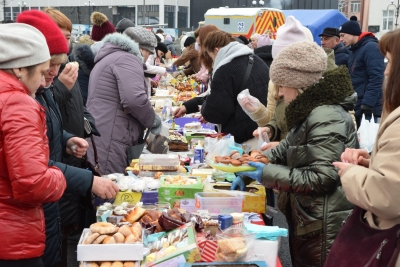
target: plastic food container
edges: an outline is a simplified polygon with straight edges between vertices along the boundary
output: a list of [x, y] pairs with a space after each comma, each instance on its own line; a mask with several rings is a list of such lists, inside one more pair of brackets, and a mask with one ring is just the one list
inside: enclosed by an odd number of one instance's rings
[[178, 170], [180, 163], [180, 161], [178, 155], [170, 154], [142, 154], [139, 159], [139, 169], [142, 171], [174, 171]]
[[206, 192], [199, 193], [201, 192], [195, 194], [196, 206], [197, 209], [208, 210], [211, 215], [214, 216], [221, 214], [228, 214], [236, 212], [242, 212], [242, 209], [244, 198], [243, 196], [237, 196], [224, 193], [220, 192]]

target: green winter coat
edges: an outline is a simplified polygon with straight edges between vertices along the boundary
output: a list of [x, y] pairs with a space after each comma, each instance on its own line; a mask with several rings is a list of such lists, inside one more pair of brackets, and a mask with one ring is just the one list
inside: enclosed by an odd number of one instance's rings
[[267, 152], [267, 156], [271, 164], [267, 165], [264, 169], [262, 182], [266, 187], [270, 187], [290, 193], [290, 197], [292, 222], [294, 226], [293, 247], [293, 266], [323, 266], [328, 252], [344, 220], [353, 207], [347, 200], [342, 188], [338, 172], [331, 162], [340, 161], [340, 157], [345, 148], [355, 148], [357, 144], [357, 136], [352, 119], [348, 112], [353, 108], [355, 98], [347, 68], [340, 67], [326, 73], [319, 83], [305, 89], [303, 93], [290, 103], [286, 109], [286, 118], [287, 126], [290, 130], [286, 138], [275, 148]]

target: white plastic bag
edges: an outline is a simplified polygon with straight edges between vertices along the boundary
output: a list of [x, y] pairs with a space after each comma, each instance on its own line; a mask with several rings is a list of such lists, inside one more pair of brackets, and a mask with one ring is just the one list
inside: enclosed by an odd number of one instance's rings
[[262, 152], [261, 147], [264, 145], [269, 143], [270, 141], [268, 137], [268, 136], [267, 132], [262, 132], [262, 127], [258, 127], [258, 141], [257, 150], [261, 152], [261, 150]]
[[365, 119], [365, 115], [363, 113], [360, 126], [357, 132], [360, 148], [366, 150], [370, 153], [373, 149], [378, 131], [379, 127], [379, 123], [376, 123], [375, 124], [373, 114], [371, 120], [369, 121]]
[[250, 116], [250, 114], [254, 112], [258, 109], [260, 101], [256, 98], [250, 95], [249, 91], [250, 90], [246, 89], [244, 90], [238, 94], [237, 98], [238, 102], [242, 108], [245, 113]]

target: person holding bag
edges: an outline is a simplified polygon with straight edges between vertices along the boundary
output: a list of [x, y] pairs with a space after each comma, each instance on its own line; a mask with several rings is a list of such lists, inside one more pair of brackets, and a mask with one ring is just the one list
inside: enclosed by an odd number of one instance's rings
[[366, 150], [354, 149], [348, 149], [341, 155], [341, 162], [333, 162], [334, 166], [339, 169], [342, 185], [348, 200], [356, 206], [353, 212], [347, 219], [332, 247], [326, 263], [325, 267], [338, 266], [382, 266], [389, 267], [400, 266], [399, 252], [400, 248], [400, 205], [398, 195], [400, 191], [400, 180], [399, 176], [400, 170], [400, 144], [400, 96], [400, 59], [400, 29], [386, 33], [380, 40], [379, 47], [381, 52], [388, 60], [385, 72], [385, 80], [383, 94], [383, 115], [371, 157]]
[[287, 105], [285, 110], [286, 122], [289, 133], [275, 148], [264, 152], [270, 164], [264, 164], [256, 162], [249, 162], [250, 166], [256, 167], [255, 171], [238, 173], [241, 177], [235, 179], [234, 183], [239, 185], [248, 181], [248, 177], [261, 183], [266, 187], [280, 190], [289, 193], [292, 229], [289, 230], [292, 261], [294, 267], [322, 267], [343, 221], [351, 211], [353, 206], [346, 198], [341, 186], [339, 176], [331, 162], [339, 160], [345, 148], [355, 148], [357, 144], [357, 137], [353, 122], [347, 110], [353, 106], [344, 104], [344, 100], [354, 93], [347, 68], [343, 66], [327, 71], [327, 56], [324, 50], [315, 43], [305, 41], [292, 44], [282, 49], [272, 63], [270, 70], [270, 76], [272, 81], [279, 86], [279, 95], [283, 97]]

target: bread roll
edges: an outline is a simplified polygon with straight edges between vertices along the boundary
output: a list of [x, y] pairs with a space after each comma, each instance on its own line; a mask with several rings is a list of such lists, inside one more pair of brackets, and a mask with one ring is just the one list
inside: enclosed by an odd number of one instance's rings
[[83, 266], [88, 267], [99, 267], [99, 265], [95, 262], [85, 262], [87, 263]]
[[123, 267], [135, 267], [135, 263], [133, 262], [124, 262], [124, 263]]
[[111, 267], [123, 267], [123, 263], [119, 261], [116, 261], [112, 263]]
[[75, 61], [74, 62], [70, 62], [66, 64], [68, 65], [73, 65], [79, 68], [79, 63]]
[[112, 266], [112, 262], [102, 262], [100, 266], [101, 267], [111, 267]]
[[118, 232], [119, 233], [114, 234], [113, 237], [115, 239], [115, 243], [124, 243], [125, 237], [124, 235]]
[[124, 218], [121, 219], [121, 222], [128, 222], [132, 224], [140, 219], [146, 211], [145, 209], [136, 206], [136, 207], [128, 212], [129, 213], [125, 215]]
[[103, 244], [114, 244], [116, 243], [114, 238], [112, 237], [114, 236], [107, 236], [102, 243]]
[[85, 239], [84, 244], [91, 244], [101, 235], [98, 233], [93, 233], [91, 234]]
[[130, 226], [124, 225], [123, 226], [119, 228], [118, 232], [124, 235], [125, 238], [127, 236], [133, 233], [131, 231], [129, 227]]
[[98, 222], [96, 223], [95, 223], [90, 226], [90, 230], [94, 233], [105, 234], [113, 234], [117, 232], [117, 227], [110, 223], [104, 222]]
[[92, 243], [95, 244], [103, 244], [101, 243], [105, 240], [104, 239], [108, 237], [108, 235], [101, 235]]
[[124, 243], [129, 244], [136, 243], [138, 240], [138, 238], [132, 234], [128, 235], [126, 238], [125, 236]]

